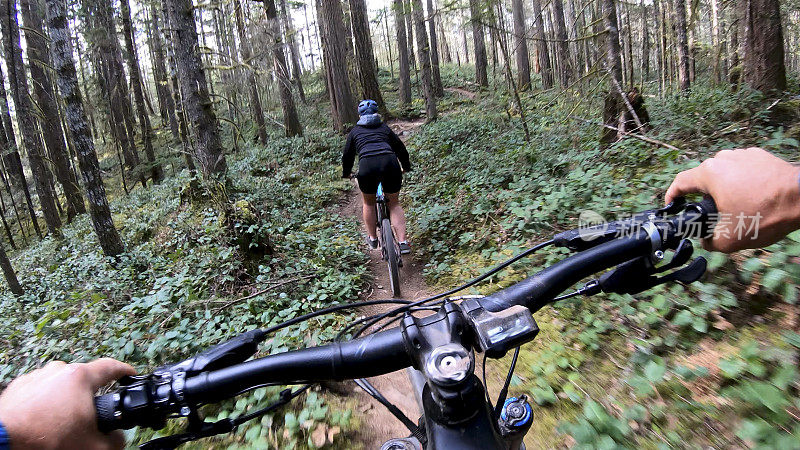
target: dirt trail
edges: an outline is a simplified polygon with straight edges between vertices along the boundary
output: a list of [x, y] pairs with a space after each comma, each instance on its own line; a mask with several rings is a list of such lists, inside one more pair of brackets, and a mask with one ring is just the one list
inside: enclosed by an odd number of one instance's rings
[[[378, 449], [387, 440], [394, 437], [406, 437], [410, 432], [386, 408], [358, 388], [356, 395], [358, 402], [355, 412], [360, 418], [363, 425], [357, 439], [367, 450]], [[406, 371], [400, 371], [385, 375], [368, 379], [388, 400], [396, 405], [414, 422], [419, 418], [420, 412], [412, 392], [411, 384]], [[404, 265], [400, 270], [401, 290], [403, 299], [413, 300], [423, 298], [431, 294], [422, 275], [423, 264], [416, 259], [413, 254], [402, 257]], [[374, 281], [362, 296], [361, 300], [384, 299], [392, 298], [387, 265], [382, 259], [379, 251], [369, 251], [365, 243], [363, 248], [369, 257], [369, 269], [374, 277]], [[361, 199], [360, 192], [354, 182], [353, 188], [348, 192], [347, 199], [340, 212], [344, 216], [361, 222]], [[411, 121], [401, 120], [389, 121], [391, 128], [404, 140], [425, 122], [423, 118]], [[377, 305], [361, 311], [365, 315], [372, 315], [384, 312], [393, 307]]]

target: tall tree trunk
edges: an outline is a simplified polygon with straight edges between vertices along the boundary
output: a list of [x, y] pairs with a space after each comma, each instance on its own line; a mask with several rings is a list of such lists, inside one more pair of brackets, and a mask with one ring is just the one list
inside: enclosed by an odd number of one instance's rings
[[166, 118], [169, 124], [170, 130], [173, 137], [176, 141], [180, 139], [179, 134], [178, 125], [175, 113], [175, 106], [170, 87], [166, 67], [164, 53], [164, 48], [158, 8], [156, 6], [156, 1], [151, 2], [152, 36], [153, 40], [151, 42], [154, 58], [154, 65], [157, 76], [155, 81], [158, 95], [162, 102], [164, 110], [163, 114]]
[[[622, 86], [622, 65], [620, 56], [619, 29], [617, 18], [615, 0], [602, 0], [602, 4], [603, 22], [606, 29], [606, 69], [612, 78], [612, 86], [606, 95], [603, 113], [603, 120], [605, 125], [616, 127], [620, 108], [619, 106], [620, 102], [619, 96], [615, 90], [614, 85], [618, 86]], [[604, 126], [601, 132], [601, 144], [606, 145], [610, 144], [616, 139], [616, 132]]]
[[64, 102], [66, 121], [72, 137], [87, 196], [92, 224], [103, 252], [108, 256], [116, 256], [124, 251], [124, 246], [114, 225], [107, 199], [97, 156], [88, 126], [88, 122], [79, 88], [68, 23], [66, 16], [66, 7], [65, 0], [47, 0], [47, 17], [53, 66], [59, 91]]
[[405, 23], [405, 12], [403, 0], [393, 0], [393, 6], [396, 29], [398, 55], [399, 73], [399, 87], [398, 92], [399, 100], [401, 105], [410, 105], [411, 101], [411, 86], [408, 47]]
[[466, 24], [461, 27], [462, 40], [463, 48], [465, 59], [465, 64], [469, 64], [470, 62], [468, 44], [468, 40], [466, 32]]
[[3, 0], [0, 6], [0, 18], [4, 40], [4, 55], [9, 72], [9, 82], [24, 145], [27, 150], [32, 173], [46, 224], [50, 233], [55, 236], [60, 236], [61, 223], [56, 204], [56, 194], [52, 188], [52, 175], [44, 162], [44, 155], [42, 142], [38, 132], [35, 112], [31, 104], [28, 90], [27, 75], [23, 64], [16, 5], [14, 0]]
[[299, 47], [296, 36], [297, 36], [296, 30], [294, 28], [292, 19], [287, 9], [287, 0], [281, 0], [281, 4], [284, 26], [292, 64], [292, 78], [297, 87], [300, 100], [304, 103], [306, 102], [306, 98], [304, 88], [302, 82], [302, 72]]
[[739, 31], [741, 28], [741, 24], [743, 21], [739, 13], [741, 8], [737, 7], [733, 9], [733, 22], [731, 25], [731, 32], [730, 45], [729, 49], [730, 53], [729, 57], [730, 65], [728, 71], [728, 80], [731, 84], [738, 85], [740, 80], [741, 72], [740, 50], [741, 44], [739, 40]]
[[24, 292], [18, 280], [10, 260], [0, 244], [0, 267], [3, 272], [10, 291], [16, 296], [20, 296], [24, 294]]
[[355, 43], [355, 50], [361, 89], [362, 98], [375, 100], [384, 114], [387, 110], [378, 83], [375, 64], [375, 60], [370, 33], [370, 27], [367, 15], [367, 8], [365, 0], [349, 0]]
[[786, 89], [786, 71], [784, 63], [784, 45], [779, 0], [739, 0], [740, 18], [744, 20], [744, 39], [743, 71], [744, 81], [752, 88], [768, 94], [778, 94]]
[[442, 97], [444, 93], [440, 71], [440, 62], [438, 44], [438, 40], [436, 32], [435, 20], [438, 15], [434, 6], [433, 0], [427, 0], [427, 7], [430, 42], [430, 54], [434, 93], [438, 97]]
[[67, 220], [71, 221], [75, 216], [86, 212], [81, 192], [76, 178], [70, 168], [69, 154], [66, 146], [52, 81], [49, 74], [45, 69], [50, 67], [50, 56], [44, 36], [43, 25], [43, 18], [36, 0], [20, 0], [20, 7], [25, 25], [25, 34], [29, 65], [33, 89], [38, 106], [37, 110], [41, 113], [40, 120], [40, 126], [44, 137], [44, 141], [57, 178], [62, 187], [67, 203]]
[[438, 27], [440, 35], [440, 40], [442, 49], [443, 57], [443, 62], [450, 65], [453, 61], [451, 49], [447, 39], [447, 33], [445, 29], [444, 24], [441, 18], [443, 16], [439, 15], [437, 16], [438, 22]]
[[418, 72], [419, 68], [416, 55], [414, 48], [414, 30], [412, 14], [411, 0], [404, 0], [404, 16], [406, 27], [408, 50], [411, 71], [413, 71], [417, 82], [418, 82]]
[[678, 69], [679, 89], [684, 92], [690, 88], [691, 80], [689, 71], [690, 67], [690, 60], [687, 34], [686, 11], [686, 5], [685, 0], [673, 0], [674, 20], [678, 58]]
[[647, 7], [644, 3], [644, 0], [640, 0], [640, 5], [642, 21], [642, 49], [641, 74], [643, 83], [649, 80], [650, 74], [650, 41], [648, 21]]
[[482, 3], [478, 0], [469, 0], [470, 12], [470, 20], [472, 25], [475, 59], [475, 71], [476, 83], [483, 87], [488, 87], [488, 75], [487, 68], [488, 62], [486, 52], [484, 33], [483, 20]]
[[262, 145], [266, 145], [268, 141], [266, 126], [257, 84], [251, 59], [252, 55], [249, 39], [246, 34], [245, 27], [240, 0], [234, 0], [234, 11], [236, 26], [239, 38], [239, 50], [246, 73], [247, 84], [249, 88], [251, 111], [256, 128], [256, 133], [259, 141]]
[[145, 155], [150, 166], [150, 176], [154, 183], [160, 183], [163, 178], [163, 171], [160, 164], [156, 160], [153, 145], [153, 132], [149, 116], [146, 109], [144, 93], [142, 88], [143, 84], [139, 66], [138, 52], [134, 43], [134, 31], [131, 18], [129, 0], [120, 0], [121, 10], [121, 17], [123, 28], [123, 34], [128, 55], [127, 56], [128, 70], [133, 90], [137, 113], [142, 136], [142, 141], [144, 148]]
[[320, 25], [320, 32], [322, 36], [322, 47], [329, 93], [331, 104], [334, 128], [338, 131], [343, 132], [348, 124], [353, 124], [358, 120], [356, 106], [351, 90], [347, 67], [347, 44], [344, 39], [346, 35], [341, 5], [338, 0], [317, 0], [317, 7], [321, 18]]
[[[14, 186], [23, 192], [31, 221], [35, 232], [40, 239], [42, 235], [37, 219], [34, 206], [32, 200], [28, 183], [24, 173], [11, 118], [7, 95], [4, 83], [0, 81], [0, 114], [2, 114], [2, 129], [0, 132], [0, 148], [7, 149], [3, 153], [3, 163]], [[0, 71], [0, 80], [4, 79], [1, 69]], [[20, 221], [20, 227], [22, 230], [22, 224]], [[4, 7], [0, 4], [0, 8]], [[5, 53], [4, 48], [2, 53]]]
[[196, 139], [194, 153], [204, 178], [224, 178], [227, 166], [219, 135], [219, 126], [209, 94], [205, 71], [203, 69], [199, 52], [199, 44], [192, 4], [189, 0], [165, 0], [169, 16], [169, 22], [173, 32], [174, 55], [183, 102], [183, 106], [189, 122], [193, 124]]
[[527, 90], [530, 86], [530, 66], [526, 32], [525, 18], [522, 0], [512, 0], [513, 27], [514, 31], [514, 42], [516, 63], [519, 81], [518, 84], [520, 90]]
[[567, 87], [572, 79], [572, 65], [569, 53], [569, 48], [563, 8], [563, 0], [553, 0], [552, 5], [553, 5], [554, 25], [556, 40], [557, 56], [561, 64], [561, 69], [559, 74], [559, 78], [562, 88]]
[[437, 116], [437, 109], [435, 91], [431, 74], [431, 65], [428, 52], [429, 50], [429, 44], [425, 28], [424, 13], [421, 0], [412, 0], [412, 12], [415, 25], [415, 31], [421, 67], [421, 82], [426, 104], [426, 121], [429, 122], [436, 120]]
[[535, 35], [538, 58], [543, 88], [548, 89], [553, 87], [554, 81], [547, 40], [545, 34], [545, 30], [541, 5], [541, 0], [532, 0], [535, 23]]
[[304, 133], [299, 120], [291, 90], [291, 84], [288, 67], [286, 62], [274, 0], [263, 0], [266, 10], [266, 14], [272, 35], [274, 60], [274, 64], [283, 114], [284, 120], [284, 124], [286, 136], [300, 136]]
[[713, 82], [718, 84], [721, 80], [721, 68], [720, 59], [721, 55], [720, 48], [720, 29], [719, 25], [720, 13], [718, 0], [710, 0], [711, 6], [711, 50], [710, 54], [712, 58], [712, 68]]
[[[131, 171], [136, 170], [140, 162], [135, 143], [135, 132], [129, 93], [122, 60], [121, 50], [115, 32], [116, 27], [113, 17], [113, 10], [110, 0], [89, 0], [83, 4], [89, 10], [85, 16], [90, 32], [86, 34], [95, 54], [94, 65], [102, 96], [106, 101], [110, 113], [108, 117], [110, 129], [121, 149], [127, 168]], [[146, 187], [146, 179], [143, 173], [139, 172], [139, 181]]]

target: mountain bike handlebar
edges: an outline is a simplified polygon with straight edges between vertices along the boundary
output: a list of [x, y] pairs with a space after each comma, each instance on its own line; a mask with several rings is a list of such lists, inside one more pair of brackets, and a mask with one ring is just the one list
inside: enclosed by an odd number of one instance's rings
[[[118, 390], [95, 398], [99, 430], [106, 431], [144, 426], [160, 430], [169, 416], [188, 416], [194, 406], [218, 402], [259, 386], [278, 384], [282, 385], [324, 381], [337, 381], [381, 375], [419, 364], [415, 357], [422, 345], [401, 326], [349, 341], [281, 353], [242, 362], [255, 353], [250, 346], [249, 354], [236, 355], [236, 348], [225, 350], [231, 364], [215, 370], [207, 370], [195, 363], [197, 357], [178, 364], [157, 369], [153, 374], [125, 379]], [[470, 308], [482, 308], [490, 314], [522, 306], [534, 312], [551, 302], [568, 287], [591, 275], [616, 266], [623, 271], [638, 270], [635, 282], [641, 283], [642, 273], [655, 284], [667, 281], [693, 282], [698, 278], [697, 270], [685, 276], [648, 277], [663, 269], [654, 267], [666, 249], [676, 250], [674, 259], [678, 259], [683, 240], [693, 231], [706, 237], [715, 223], [716, 207], [710, 198], [702, 202], [685, 205], [671, 205], [625, 222], [613, 223], [614, 233], [620, 233], [617, 228], [626, 230], [627, 235], [610, 238], [596, 229], [589, 230], [599, 243], [564, 259], [516, 284], [483, 298], [470, 301]], [[466, 330], [456, 329], [454, 333], [463, 334], [467, 349], [488, 350], [477, 341], [481, 330], [475, 330], [475, 322], [464, 320]], [[605, 276], [600, 281], [587, 286], [586, 291], [618, 292], [620, 282]], [[433, 325], [443, 317], [435, 315], [415, 320], [419, 326]], [[466, 317], [466, 306], [451, 309]], [[669, 217], [678, 207], [682, 214]], [[706, 267], [703, 259], [700, 276]], [[516, 340], [513, 347], [525, 343]], [[569, 247], [566, 239], [561, 246]]]

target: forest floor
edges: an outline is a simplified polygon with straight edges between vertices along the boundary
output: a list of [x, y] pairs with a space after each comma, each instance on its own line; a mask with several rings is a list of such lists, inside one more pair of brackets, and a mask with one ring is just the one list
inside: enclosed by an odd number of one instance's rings
[[[357, 440], [367, 449], [378, 449], [387, 439], [408, 436], [409, 430], [382, 405], [362, 390], [356, 390], [357, 405], [354, 412], [364, 426], [359, 429]], [[413, 391], [406, 369], [385, 375], [368, 379], [388, 400], [398, 406], [412, 421], [416, 421], [420, 414], [418, 405], [413, 395], [408, 395]], [[432, 294], [423, 277], [423, 264], [412, 253], [403, 257], [404, 264], [400, 271], [402, 299], [417, 300]], [[388, 268], [379, 251], [369, 251], [365, 242], [363, 246], [369, 257], [368, 268], [373, 280], [362, 296], [360, 300], [388, 299], [392, 297], [389, 283]], [[347, 194], [346, 202], [342, 204], [340, 213], [344, 216], [361, 222], [361, 197], [355, 181], [353, 187]], [[414, 120], [394, 120], [388, 123], [391, 127], [404, 141], [424, 123], [424, 118]], [[388, 305], [375, 305], [361, 310], [364, 315], [380, 314], [394, 308]], [[362, 233], [367, 234], [361, 223]]]

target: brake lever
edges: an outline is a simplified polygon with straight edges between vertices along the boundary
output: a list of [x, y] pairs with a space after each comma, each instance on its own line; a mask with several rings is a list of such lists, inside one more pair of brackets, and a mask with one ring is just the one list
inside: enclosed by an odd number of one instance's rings
[[663, 272], [678, 267], [682, 266], [689, 261], [693, 253], [693, 246], [690, 240], [686, 239], [682, 239], [676, 249], [672, 258], [669, 263], [655, 268], [655, 272]]
[[243, 333], [229, 340], [216, 345], [182, 362], [157, 369], [156, 372], [163, 371], [169, 371], [171, 372], [182, 371], [189, 375], [193, 375], [204, 371], [215, 370], [243, 362], [250, 358], [257, 352], [259, 343], [263, 341], [264, 337], [263, 329], [255, 329], [250, 331]]
[[[600, 277], [597, 288], [606, 293], [629, 294], [634, 295], [662, 284], [675, 281], [685, 284], [689, 284], [698, 280], [705, 272], [707, 265], [705, 258], [701, 257], [696, 258], [687, 266], [660, 277], [652, 276], [654, 272], [666, 270], [662, 268], [648, 268], [649, 260], [643, 257], [622, 264], [613, 270]], [[592, 293], [596, 293], [596, 287]], [[684, 251], [684, 255], [688, 252]]]

